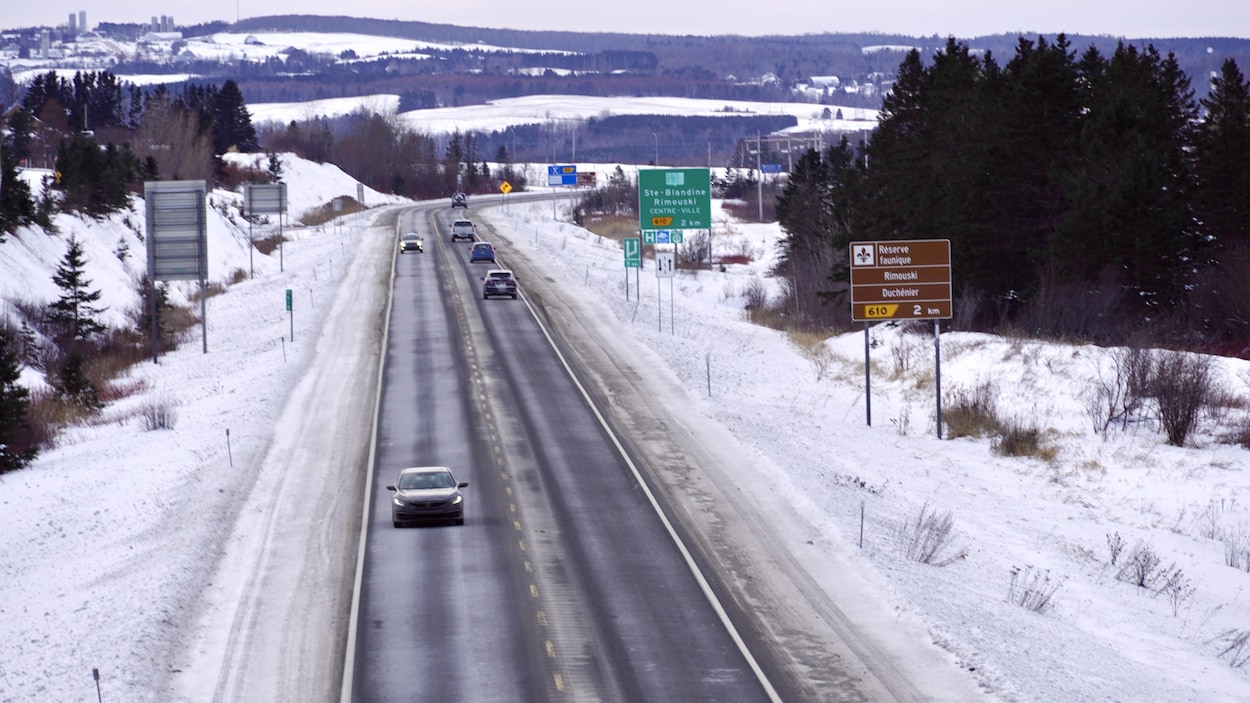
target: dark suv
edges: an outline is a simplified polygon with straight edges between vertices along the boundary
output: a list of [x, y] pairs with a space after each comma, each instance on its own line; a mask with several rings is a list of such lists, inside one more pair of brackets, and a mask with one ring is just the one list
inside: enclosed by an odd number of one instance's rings
[[509, 296], [515, 300], [518, 296], [516, 280], [511, 270], [503, 269], [496, 269], [487, 272], [484, 279], [483, 294], [483, 299], [488, 299], [493, 296]]
[[462, 192], [455, 192], [451, 198], [451, 208], [467, 208], [467, 195]]

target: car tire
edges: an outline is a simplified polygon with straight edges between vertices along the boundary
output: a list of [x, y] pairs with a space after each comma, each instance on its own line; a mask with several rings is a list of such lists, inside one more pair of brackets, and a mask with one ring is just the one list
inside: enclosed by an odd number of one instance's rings
[[483, 297], [484, 300], [488, 300], [490, 296], [484, 293], [482, 297]]
[[511, 298], [514, 300], [518, 299], [518, 295], [516, 294], [512, 294]]
[[393, 519], [393, 526], [394, 528], [398, 528], [402, 527], [402, 524], [398, 521], [394, 521]]
[[465, 520], [463, 517], [454, 520], [454, 524], [456, 525], [460, 525], [461, 526], [465, 524]]

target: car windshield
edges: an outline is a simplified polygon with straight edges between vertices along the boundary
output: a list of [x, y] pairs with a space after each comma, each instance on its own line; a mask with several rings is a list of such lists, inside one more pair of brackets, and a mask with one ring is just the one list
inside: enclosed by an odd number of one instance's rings
[[475, 251], [484, 252], [490, 251], [491, 248], [490, 245], [482, 244], [478, 244], [474, 246]]
[[492, 272], [489, 276], [493, 279], [501, 281], [505, 281], [511, 278], [511, 274], [506, 272]]
[[399, 488], [403, 490], [430, 489], [450, 488], [455, 486], [455, 480], [449, 472], [433, 472], [431, 473], [409, 473], [401, 476]]
[[414, 234], [404, 235], [404, 241], [411, 242], [419, 240], [419, 236]]

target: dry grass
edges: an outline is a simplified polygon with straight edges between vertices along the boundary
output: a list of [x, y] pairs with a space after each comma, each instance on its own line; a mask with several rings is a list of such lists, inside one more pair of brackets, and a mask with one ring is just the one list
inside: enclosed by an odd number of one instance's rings
[[942, 419], [947, 429], [947, 438], [992, 436], [999, 434], [1002, 426], [996, 411], [997, 388], [990, 382], [983, 382], [972, 388], [960, 387], [951, 392], [943, 401]]
[[1050, 462], [1056, 458], [1058, 451], [1057, 447], [1045, 441], [1047, 435], [1038, 425], [1019, 420], [1007, 420], [1000, 423], [997, 437], [992, 441], [991, 449], [1000, 455], [1011, 457], [1031, 457]]
[[324, 204], [306, 212], [298, 219], [299, 224], [308, 227], [320, 225], [332, 221], [337, 217], [363, 211], [367, 209], [363, 204], [351, 197], [341, 196], [341, 211], [335, 212], [333, 208], [333, 201]]
[[253, 245], [257, 252], [264, 255], [268, 255], [277, 250], [280, 244], [285, 240], [285, 236], [277, 233], [275, 233], [269, 236], [261, 238], [254, 238], [252, 241]]
[[639, 237], [638, 218], [618, 215], [597, 215], [587, 217], [584, 228], [593, 233], [602, 237], [615, 240], [619, 242], [628, 237]]

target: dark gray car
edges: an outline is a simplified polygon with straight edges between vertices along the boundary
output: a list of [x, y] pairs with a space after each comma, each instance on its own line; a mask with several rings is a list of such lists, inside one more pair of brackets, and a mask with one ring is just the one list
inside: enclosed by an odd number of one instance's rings
[[394, 527], [421, 522], [451, 522], [458, 525], [464, 525], [464, 513], [463, 496], [459, 490], [467, 486], [469, 482], [457, 480], [449, 468], [444, 466], [407, 467], [401, 471], [396, 484], [386, 486], [387, 490], [392, 492], [392, 519]]

